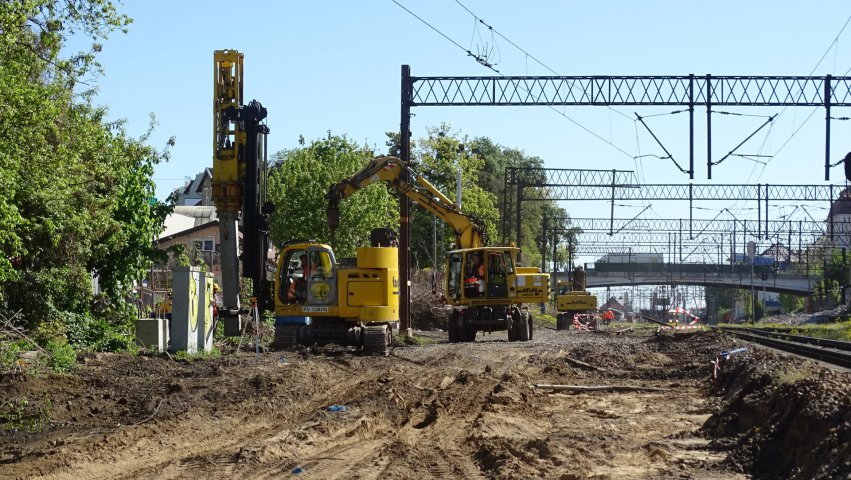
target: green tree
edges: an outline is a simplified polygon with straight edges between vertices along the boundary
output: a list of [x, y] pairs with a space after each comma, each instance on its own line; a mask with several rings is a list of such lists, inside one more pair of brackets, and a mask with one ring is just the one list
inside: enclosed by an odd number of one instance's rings
[[[481, 187], [476, 181], [484, 169], [484, 158], [467, 148], [458, 148], [469, 140], [453, 132], [447, 123], [428, 129], [428, 136], [417, 141], [414, 152], [417, 172], [422, 175], [449, 198], [455, 199], [457, 190], [457, 173], [460, 166], [462, 182], [462, 210], [466, 213], [473, 215], [481, 221], [492, 244], [497, 239], [499, 216], [495, 195]], [[418, 208], [414, 212], [412, 222], [412, 262], [422, 267], [432, 266], [431, 255], [432, 243], [423, 240], [432, 238], [433, 226], [433, 219], [430, 213]], [[437, 242], [443, 244], [453, 243], [456, 239], [450, 228], [445, 228], [443, 238]]]
[[712, 312], [717, 312], [717, 321], [723, 322], [723, 313], [732, 310], [734, 306], [737, 290], [733, 288], [719, 287], [704, 287], [705, 300], [707, 307], [707, 311]]
[[[516, 237], [516, 205], [515, 201], [516, 191], [512, 186], [509, 191], [505, 191], [506, 169], [511, 168], [535, 169], [544, 167], [544, 160], [538, 157], [527, 155], [520, 150], [502, 146], [485, 137], [477, 137], [470, 142], [472, 150], [484, 160], [483, 168], [476, 177], [477, 184], [487, 191], [495, 194], [498, 209], [502, 213], [498, 227], [500, 234], [504, 231], [506, 224], [512, 227], [506, 242], [514, 241]], [[542, 248], [547, 245], [547, 258], [551, 257], [553, 234], [548, 232], [547, 239], [543, 239], [543, 219], [545, 215], [551, 218], [568, 218], [567, 212], [552, 201], [526, 201], [521, 203], [520, 219], [524, 262], [529, 265], [541, 265]], [[576, 243], [576, 232], [569, 229], [570, 221], [566, 220], [559, 223], [565, 230], [557, 234], [559, 244], [566, 247], [569, 241]], [[544, 180], [543, 172], [526, 169], [524, 180], [529, 183]], [[559, 256], [559, 261], [567, 261], [566, 252], [563, 259]], [[507, 211], [510, 204], [512, 211]]]
[[787, 313], [800, 312], [803, 308], [804, 302], [804, 298], [796, 295], [780, 293], [779, 300], [783, 310], [783, 312]]
[[[506, 212], [506, 194], [514, 196], [515, 191], [505, 192], [505, 173], [507, 168], [515, 167], [530, 168], [541, 168], [545, 164], [539, 157], [529, 156], [517, 149], [504, 147], [485, 137], [469, 138], [453, 131], [447, 123], [428, 129], [428, 136], [413, 143], [412, 158], [420, 172], [446, 194], [454, 198], [456, 174], [459, 160], [462, 166], [464, 198], [463, 207], [465, 211], [487, 217], [491, 244], [510, 243], [514, 238], [514, 226], [509, 234], [510, 238], [501, 238], [506, 222], [512, 222], [516, 211]], [[544, 244], [542, 228], [544, 214], [552, 217], [567, 218], [567, 212], [550, 201], [528, 201], [521, 204], [521, 226], [523, 237], [524, 262], [529, 265], [539, 265], [541, 261], [541, 250]], [[415, 217], [412, 226], [412, 236], [415, 240], [412, 248], [415, 265], [430, 266], [433, 234], [428, 214], [420, 211]], [[387, 154], [399, 156], [400, 151], [400, 140], [398, 132], [387, 132]], [[566, 229], [558, 234], [560, 245], [565, 246], [569, 239], [576, 240], [575, 232]], [[453, 241], [451, 233], [439, 233], [439, 244]], [[549, 258], [552, 247], [552, 233], [546, 240]], [[559, 253], [559, 261], [567, 262], [567, 253]], [[563, 221], [562, 226], [569, 228], [569, 221]], [[463, 153], [459, 155], [459, 146], [464, 146]], [[531, 174], [541, 180], [541, 173]], [[495, 206], [496, 212], [491, 212], [491, 205]], [[567, 251], [563, 246], [559, 251]]]
[[[353, 142], [344, 136], [333, 135], [329, 133], [326, 138], [313, 141], [308, 146], [279, 152], [272, 156], [276, 164], [269, 174], [268, 195], [277, 207], [270, 220], [271, 239], [275, 245], [280, 246], [287, 241], [297, 239], [311, 239], [326, 242], [330, 242], [330, 233], [327, 223], [327, 191], [330, 186], [360, 170], [373, 156], [373, 152]], [[341, 223], [335, 234], [334, 250], [338, 257], [351, 257], [355, 255], [357, 247], [369, 245], [369, 234], [373, 228], [388, 227], [398, 232], [398, 203], [383, 184], [376, 184], [363, 189], [341, 203]]]
[[[93, 91], [78, 91], [78, 87], [92, 85], [101, 72], [95, 56], [111, 31], [125, 30], [131, 19], [119, 13], [111, 0], [31, 0], [0, 3], [0, 124], [0, 314], [8, 315], [19, 312], [25, 326], [43, 333], [42, 338], [65, 336], [80, 346], [85, 338], [99, 344], [96, 348], [112, 348], [129, 343], [129, 309], [124, 299], [130, 286], [157, 255], [150, 242], [160, 230], [170, 207], [154, 200], [153, 166], [167, 156], [146, 144], [147, 135], [140, 139], [130, 138], [121, 122], [108, 122], [106, 109], [93, 104]], [[68, 55], [64, 48], [70, 35], [92, 38], [90, 49]], [[92, 275], [96, 275], [105, 293], [96, 299], [92, 290]], [[86, 329], [92, 334], [82, 334], [74, 329]]]

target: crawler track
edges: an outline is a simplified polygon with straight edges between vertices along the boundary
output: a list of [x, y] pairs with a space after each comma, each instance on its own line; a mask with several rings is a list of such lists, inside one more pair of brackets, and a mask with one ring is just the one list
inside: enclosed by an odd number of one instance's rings
[[726, 333], [748, 341], [791, 353], [829, 363], [851, 369], [851, 342], [796, 335], [751, 328], [727, 327], [715, 327]]

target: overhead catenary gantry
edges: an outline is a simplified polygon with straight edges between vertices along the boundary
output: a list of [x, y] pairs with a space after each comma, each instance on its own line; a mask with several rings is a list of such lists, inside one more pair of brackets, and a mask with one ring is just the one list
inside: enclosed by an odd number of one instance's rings
[[[695, 201], [713, 201], [754, 202], [758, 220], [744, 221], [741, 226], [742, 230], [755, 231], [759, 239], [772, 237], [772, 224], [769, 218], [769, 207], [780, 202], [827, 202], [829, 206], [844, 189], [843, 185], [735, 184], [645, 184], [633, 182], [633, 172], [620, 170], [590, 170], [520, 167], [508, 167], [505, 173], [503, 211], [503, 239], [510, 238], [513, 231], [518, 246], [523, 240], [520, 225], [523, 201], [605, 201], [610, 202], [609, 232], [613, 233], [617, 229], [614, 224], [615, 206], [617, 201], [689, 201], [688, 216], [685, 226], [690, 238], [701, 227], [694, 224], [693, 213]], [[830, 235], [836, 230], [833, 226], [833, 217], [828, 217]]]
[[[825, 180], [829, 179], [830, 159], [830, 133], [831, 107], [851, 107], [851, 77], [843, 76], [697, 76], [692, 74], [683, 76], [442, 76], [412, 77], [409, 65], [403, 65], [401, 79], [401, 110], [400, 137], [401, 159], [410, 164], [411, 109], [415, 107], [458, 106], [687, 106], [689, 114], [689, 177], [694, 179], [694, 115], [696, 107], [705, 106], [707, 118], [707, 178], [711, 178], [711, 168], [713, 164], [711, 116], [716, 106], [781, 106], [786, 107], [821, 106], [825, 107]], [[401, 294], [401, 327], [405, 332], [410, 326], [410, 274], [410, 202], [403, 198], [400, 202], [400, 265], [403, 287]]]
[[825, 107], [825, 180], [829, 180], [831, 107], [851, 107], [851, 76], [714, 76], [709, 74], [701, 76], [691, 74], [676, 76], [474, 76], [412, 77], [412, 100], [409, 106], [535, 106], [686, 106], [689, 113], [689, 169], [685, 171], [694, 179], [694, 111], [696, 106], [705, 106], [707, 118], [707, 178], [711, 179], [711, 166], [718, 163], [712, 159], [712, 128], [711, 117], [713, 107], [726, 106], [796, 107], [821, 106]]

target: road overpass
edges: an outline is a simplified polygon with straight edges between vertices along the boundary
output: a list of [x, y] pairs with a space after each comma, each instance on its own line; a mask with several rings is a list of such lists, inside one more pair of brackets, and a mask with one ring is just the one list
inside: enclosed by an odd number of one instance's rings
[[[642, 285], [666, 285], [675, 284], [749, 289], [753, 287], [760, 290], [804, 296], [810, 294], [813, 287], [821, 277], [811, 272], [802, 272], [794, 269], [776, 272], [772, 266], [755, 265], [752, 274], [751, 265], [686, 264], [664, 263], [599, 263], [586, 265], [586, 282], [588, 288]], [[567, 280], [567, 272], [559, 272], [554, 274], [559, 281]], [[764, 273], [767, 280], [762, 280]]]

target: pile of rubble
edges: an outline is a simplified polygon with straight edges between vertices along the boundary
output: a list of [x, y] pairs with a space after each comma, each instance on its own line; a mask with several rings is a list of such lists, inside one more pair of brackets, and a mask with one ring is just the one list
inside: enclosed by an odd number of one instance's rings
[[845, 317], [847, 313], [846, 305], [840, 305], [832, 309], [816, 312], [811, 314], [793, 313], [777, 315], [769, 317], [764, 317], [761, 322], [775, 323], [793, 325], [797, 325], [813, 323], [828, 323], [836, 321], [838, 317]]
[[822, 368], [811, 362], [759, 350], [734, 357], [727, 363], [713, 390], [723, 398], [723, 406], [704, 424], [703, 431], [714, 439], [715, 448], [727, 452], [727, 466], [734, 470], [756, 474], [761, 478], [847, 478], [851, 473], [851, 375]]

